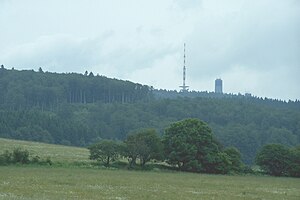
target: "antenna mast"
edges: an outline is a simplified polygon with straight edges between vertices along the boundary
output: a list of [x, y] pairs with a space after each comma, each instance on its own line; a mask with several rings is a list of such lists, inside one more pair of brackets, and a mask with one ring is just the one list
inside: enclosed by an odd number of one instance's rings
[[184, 42], [184, 55], [183, 59], [184, 57], [183, 68], [183, 85], [178, 87], [183, 88], [179, 91], [182, 92], [188, 92], [188, 87], [190, 86], [186, 86], [185, 82], [186, 78], [186, 60], [185, 62], [186, 57], [185, 50], [186, 45]]

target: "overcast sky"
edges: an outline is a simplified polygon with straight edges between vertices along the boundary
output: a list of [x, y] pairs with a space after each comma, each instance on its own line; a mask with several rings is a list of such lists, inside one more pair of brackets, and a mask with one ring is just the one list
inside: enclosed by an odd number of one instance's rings
[[87, 70], [97, 74], [141, 83], [164, 89], [179, 90], [178, 86], [182, 84], [183, 44], [186, 43], [186, 59], [187, 73], [186, 84], [190, 86], [190, 90], [209, 91], [214, 91], [214, 80], [220, 77], [223, 81], [223, 90], [227, 93], [243, 93], [248, 92], [257, 96], [289, 100], [300, 99], [300, 0], [150, 0], [108, 0], [0, 0], [0, 64], [4, 64], [5, 68], [26, 69], [32, 69], [36, 70], [41, 66], [44, 71], [57, 72], [76, 72], [83, 73]]

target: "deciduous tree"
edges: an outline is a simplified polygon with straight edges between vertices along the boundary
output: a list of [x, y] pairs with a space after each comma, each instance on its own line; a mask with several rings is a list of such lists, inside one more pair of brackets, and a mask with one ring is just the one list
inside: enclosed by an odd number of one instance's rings
[[258, 153], [256, 157], [256, 163], [267, 173], [271, 175], [278, 176], [286, 175], [288, 171], [289, 161], [289, 153], [290, 153], [288, 148], [280, 144], [270, 144], [263, 146], [261, 150]]
[[228, 162], [228, 155], [221, 153], [219, 144], [213, 136], [212, 131], [206, 123], [198, 119], [188, 119], [171, 124], [169, 128], [166, 129], [163, 141], [164, 145], [167, 162], [173, 165], [177, 165], [180, 170], [191, 171], [195, 171], [215, 173], [219, 173], [220, 171], [218, 168], [223, 164]]
[[120, 153], [121, 144], [119, 142], [112, 140], [102, 140], [100, 142], [90, 146], [88, 149], [90, 150], [90, 159], [95, 160], [102, 162], [105, 166], [109, 166], [111, 162], [117, 159]]
[[140, 162], [141, 166], [143, 166], [149, 161], [152, 159], [160, 159], [162, 154], [162, 144], [160, 140], [160, 138], [154, 129], [145, 129], [138, 131], [135, 133], [128, 135], [127, 139], [125, 141], [126, 147], [125, 154], [129, 159], [130, 167], [131, 167], [136, 164], [136, 160], [140, 158]]
[[225, 153], [229, 156], [229, 160], [231, 164], [230, 165], [230, 171], [238, 172], [242, 170], [243, 164], [241, 160], [241, 154], [237, 148], [233, 147], [229, 147], [225, 149], [224, 152]]
[[291, 176], [296, 177], [300, 177], [300, 146], [296, 146], [298, 147], [291, 148], [290, 151], [290, 161], [288, 169], [288, 174]]

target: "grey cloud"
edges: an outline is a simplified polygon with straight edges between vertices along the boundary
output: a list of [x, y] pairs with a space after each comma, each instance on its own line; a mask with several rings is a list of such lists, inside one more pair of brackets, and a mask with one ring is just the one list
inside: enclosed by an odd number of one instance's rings
[[[300, 14], [296, 14], [297, 9], [290, 7], [280, 5], [270, 6], [268, 11], [251, 2], [245, 5], [241, 9], [247, 9], [247, 14], [242, 10], [238, 12], [226, 13], [226, 15], [215, 16], [212, 14], [210, 19], [204, 17], [204, 20], [211, 20], [202, 22], [200, 19], [196, 29], [188, 40], [191, 45], [191, 65], [196, 65], [197, 67], [191, 69], [193, 73], [201, 76], [209, 74], [214, 75], [220, 74], [231, 69], [234, 65], [240, 65], [247, 66], [251, 68], [256, 68], [259, 72], [261, 69], [268, 70], [285, 65], [292, 67], [299, 66], [300, 60], [300, 43], [299, 39], [300, 31], [299, 21]], [[280, 9], [288, 9], [287, 11]], [[271, 3], [271, 1], [266, 2]]]
[[202, 0], [174, 0], [175, 4], [177, 4], [181, 9], [185, 10], [194, 9], [195, 7], [199, 7], [202, 6]]
[[44, 36], [39, 38], [34, 42], [17, 46], [10, 50], [0, 56], [0, 60], [12, 67], [19, 68], [35, 69], [39, 67], [43, 67], [51, 71], [57, 71], [62, 72], [69, 71], [82, 72], [88, 69], [92, 69], [97, 70], [96, 73], [101, 73], [103, 66], [111, 66], [118, 69], [118, 76], [122, 76], [123, 74], [132, 72], [137, 69], [146, 68], [150, 67], [156, 61], [163, 58], [167, 55], [174, 53], [177, 50], [167, 46], [160, 49], [156, 49], [155, 46], [144, 46], [140, 47], [136, 46], [128, 46], [126, 45], [114, 47], [110, 49], [110, 42], [115, 39], [115, 33], [111, 31], [103, 33], [101, 37], [91, 39], [87, 38], [77, 38], [67, 35]]
[[28, 68], [30, 69], [38, 67], [45, 67], [51, 70], [56, 70], [62, 72], [66, 69], [77, 71], [82, 70], [83, 66], [92, 65], [96, 63], [96, 57], [97, 51], [101, 51], [101, 46], [91, 40], [74, 38], [62, 35], [57, 36], [45, 36], [41, 37], [33, 43], [24, 44], [16, 47], [5, 53], [4, 55], [0, 56], [0, 60], [1, 60], [9, 66], [20, 68]]

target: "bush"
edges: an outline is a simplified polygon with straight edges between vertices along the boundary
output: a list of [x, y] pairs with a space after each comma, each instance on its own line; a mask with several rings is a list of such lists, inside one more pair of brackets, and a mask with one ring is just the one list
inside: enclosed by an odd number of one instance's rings
[[246, 165], [242, 167], [240, 171], [241, 173], [246, 174], [254, 174], [258, 173], [256, 172], [249, 166]]
[[30, 163], [42, 165], [51, 165], [53, 164], [50, 158], [50, 157], [45, 158], [47, 159], [42, 159], [38, 156], [34, 156], [30, 162]]
[[2, 165], [6, 165], [12, 162], [12, 153], [7, 150], [2, 154], [0, 156], [0, 164]]
[[40, 161], [40, 157], [38, 156], [34, 156], [31, 161], [33, 163], [34, 163], [38, 164]]
[[21, 148], [17, 148], [13, 150], [12, 157], [12, 162], [15, 163], [28, 164], [30, 162], [29, 158], [29, 154], [28, 150], [22, 150]]
[[46, 164], [52, 165], [53, 163], [51, 159], [49, 158], [51, 157], [47, 157], [45, 161]]
[[7, 163], [5, 158], [3, 154], [1, 155], [0, 156], [0, 165], [6, 165]]
[[28, 150], [23, 150], [20, 148], [16, 148], [11, 152], [10, 153], [7, 149], [3, 154], [0, 154], [0, 165], [17, 164], [31, 164], [29, 163], [36, 164], [46, 165], [45, 164], [51, 165], [53, 164], [49, 156], [45, 159], [41, 159], [39, 156], [35, 156], [30, 159], [30, 155]]

